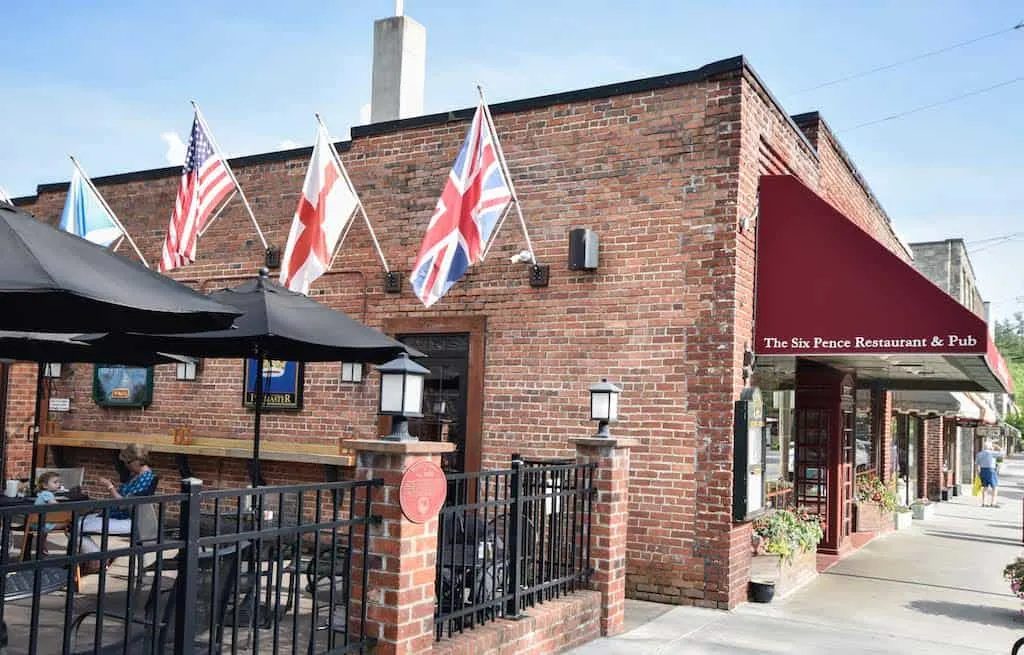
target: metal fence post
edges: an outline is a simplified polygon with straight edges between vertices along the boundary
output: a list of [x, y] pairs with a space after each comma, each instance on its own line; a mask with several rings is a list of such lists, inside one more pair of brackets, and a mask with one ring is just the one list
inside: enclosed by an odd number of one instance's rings
[[190, 478], [182, 481], [182, 490], [188, 497], [182, 502], [180, 517], [181, 537], [184, 542], [183, 557], [178, 563], [178, 574], [174, 635], [174, 655], [190, 655], [194, 651], [195, 629], [195, 613], [189, 610], [194, 604], [198, 591], [197, 584], [199, 555], [200, 511], [200, 495], [202, 483], [194, 479]]
[[507, 602], [505, 613], [506, 618], [514, 619], [520, 617], [521, 605], [522, 571], [522, 529], [524, 508], [522, 500], [523, 490], [523, 481], [522, 477], [523, 463], [521, 459], [515, 458], [512, 462], [512, 470], [510, 483], [512, 498], [508, 540], [511, 547], [509, 562], [511, 569], [508, 579], [512, 589], [511, 596]]

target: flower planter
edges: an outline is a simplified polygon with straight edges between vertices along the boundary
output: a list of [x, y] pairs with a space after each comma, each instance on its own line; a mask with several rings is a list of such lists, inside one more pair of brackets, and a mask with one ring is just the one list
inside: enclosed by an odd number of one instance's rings
[[893, 529], [893, 518], [891, 512], [885, 512], [878, 503], [870, 502], [859, 502], [854, 504], [854, 511], [853, 515], [855, 532], [885, 532]]
[[896, 531], [908, 528], [912, 525], [913, 516], [911, 511], [897, 511], [892, 514]]
[[929, 520], [934, 518], [935, 507], [934, 503], [915, 502], [911, 506], [913, 517], [916, 520]]
[[[812, 549], [795, 555], [790, 562], [784, 561], [779, 555], [769, 554], [759, 554], [751, 558], [751, 583], [758, 583], [763, 584], [771, 583], [774, 587], [774, 596], [781, 598], [814, 579], [817, 575], [816, 562], [816, 551]], [[752, 601], [755, 590], [752, 584], [750, 590]], [[766, 593], [765, 590], [758, 590], [759, 593]]]

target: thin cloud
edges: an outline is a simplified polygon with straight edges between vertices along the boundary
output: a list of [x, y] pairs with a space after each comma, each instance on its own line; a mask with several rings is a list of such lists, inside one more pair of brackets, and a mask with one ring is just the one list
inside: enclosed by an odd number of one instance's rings
[[164, 156], [168, 164], [175, 165], [183, 165], [185, 160], [186, 146], [181, 137], [175, 132], [165, 132], [160, 135], [167, 145], [167, 149]]
[[290, 150], [295, 149], [301, 147], [299, 143], [289, 139], [285, 139], [287, 140], [282, 140], [279, 144], [279, 150]]

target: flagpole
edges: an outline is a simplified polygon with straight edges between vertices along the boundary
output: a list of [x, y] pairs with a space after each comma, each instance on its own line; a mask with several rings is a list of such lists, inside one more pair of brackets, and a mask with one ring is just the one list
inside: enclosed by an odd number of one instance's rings
[[191, 103], [194, 108], [195, 113], [209, 140], [214, 149], [224, 161], [226, 170], [232, 181], [239, 196], [248, 212], [253, 223], [259, 238], [265, 250], [270, 248], [256, 219], [249, 203], [235, 175], [222, 151], [219, 147], [213, 134], [203, 116], [197, 103], [192, 99]]
[[[327, 139], [331, 154], [337, 164], [342, 172], [342, 175], [350, 191], [356, 199], [357, 203], [357, 208], [361, 214], [366, 224], [369, 231], [378, 255], [386, 272], [391, 272], [371, 223], [366, 213], [359, 195], [356, 191], [349, 177], [339, 154], [335, 149], [333, 141], [330, 139], [329, 132], [319, 113], [315, 113], [316, 119], [327, 135]], [[344, 239], [340, 239], [327, 270], [333, 265]], [[349, 230], [346, 226], [346, 235]]]
[[496, 237], [509, 213], [515, 201], [509, 203], [506, 206], [502, 214], [493, 231], [492, 236], [481, 255], [481, 261], [485, 260], [492, 245], [496, 242]]
[[335, 248], [327, 268], [328, 272], [332, 267], [338, 255], [340, 254], [341, 248], [354, 221], [353, 220], [349, 220], [342, 235], [341, 236], [337, 245]]
[[87, 174], [73, 155], [68, 155], [77, 170], [94, 194], [115, 224], [120, 229], [123, 236], [130, 244], [143, 264], [148, 268], [150, 267], [140, 250], [114, 212], [96, 188]]
[[[477, 84], [477, 87], [481, 103], [484, 109], [486, 120], [491, 137], [495, 145], [499, 163], [507, 185], [511, 193], [526, 242], [527, 247], [533, 264], [536, 266], [537, 262], [518, 198], [507, 164], [500, 141], [498, 138], [489, 107], [486, 101], [482, 85]], [[495, 230], [492, 240], [497, 237], [497, 230]]]
[[201, 238], [213, 224], [233, 198], [237, 192], [237, 187], [221, 204], [217, 211], [198, 234]]

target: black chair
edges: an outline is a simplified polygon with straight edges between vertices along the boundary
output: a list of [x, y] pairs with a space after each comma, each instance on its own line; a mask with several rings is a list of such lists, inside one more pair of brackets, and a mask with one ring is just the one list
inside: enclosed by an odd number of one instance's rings
[[209, 551], [199, 553], [199, 562], [196, 597], [188, 600], [188, 608], [177, 608], [177, 593], [181, 577], [177, 577], [169, 590], [161, 589], [161, 579], [155, 576], [146, 598], [135, 598], [137, 610], [130, 618], [127, 613], [129, 591], [104, 594], [103, 622], [119, 623], [124, 626], [120, 634], [112, 636], [109, 643], [101, 643], [82, 648], [79, 637], [83, 625], [89, 617], [97, 618], [97, 610], [93, 609], [75, 618], [72, 624], [73, 646], [73, 655], [112, 655], [128, 652], [134, 655], [161, 655], [174, 652], [176, 613], [179, 609], [191, 612], [194, 616], [196, 631], [195, 639], [191, 647], [186, 647], [183, 652], [196, 653], [222, 653], [226, 612], [233, 597], [237, 596], [239, 583], [236, 563], [239, 557], [245, 558], [249, 543], [220, 547], [216, 553]]

